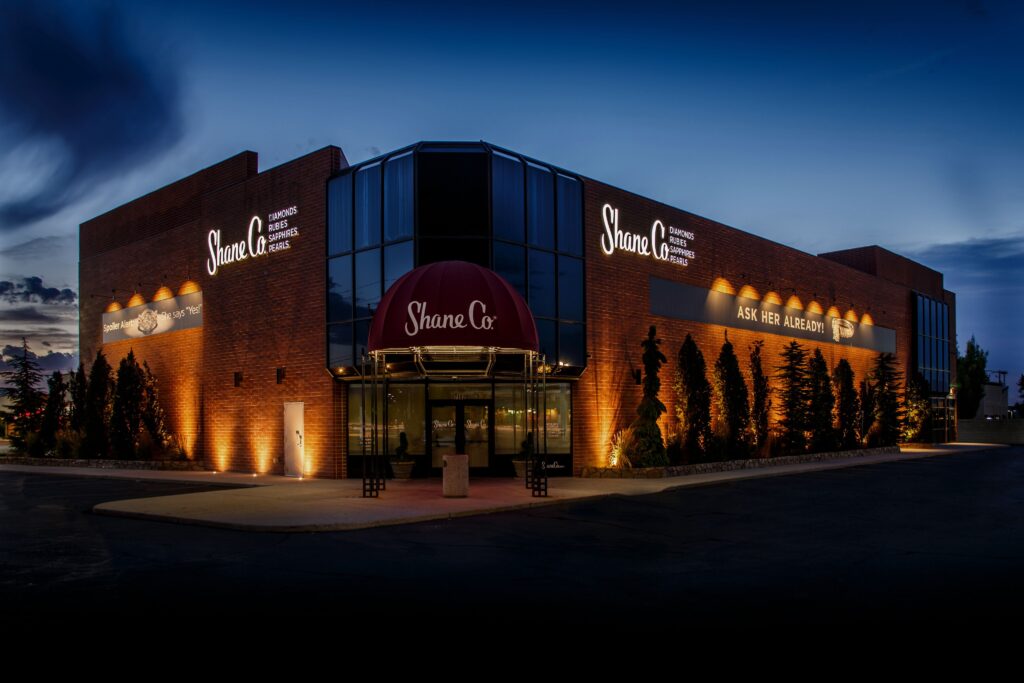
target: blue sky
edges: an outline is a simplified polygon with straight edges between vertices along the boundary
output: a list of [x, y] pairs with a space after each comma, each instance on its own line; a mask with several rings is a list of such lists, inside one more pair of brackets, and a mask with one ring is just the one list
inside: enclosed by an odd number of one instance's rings
[[[484, 139], [812, 253], [876, 243], [945, 272], [947, 288], [958, 292], [960, 349], [973, 333], [990, 353], [989, 368], [1024, 373], [1024, 322], [1012, 313], [1024, 299], [1024, 64], [1019, 46], [1023, 12], [1010, 2], [850, 3], [495, 3], [193, 2], [0, 2], [0, 241], [0, 331], [0, 346], [28, 333], [39, 352], [75, 353], [75, 309], [62, 290], [77, 290], [77, 223], [246, 148], [258, 151], [264, 169], [329, 143], [339, 145], [352, 163], [420, 139]], [[54, 367], [69, 358], [53, 355]]]

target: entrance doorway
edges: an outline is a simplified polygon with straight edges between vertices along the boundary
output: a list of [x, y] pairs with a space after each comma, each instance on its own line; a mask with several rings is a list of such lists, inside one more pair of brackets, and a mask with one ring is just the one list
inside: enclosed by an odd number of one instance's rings
[[493, 400], [481, 399], [443, 399], [428, 401], [428, 450], [432, 468], [439, 470], [443, 465], [443, 454], [468, 454], [471, 471], [483, 472], [491, 468], [490, 456], [494, 449], [494, 422]]

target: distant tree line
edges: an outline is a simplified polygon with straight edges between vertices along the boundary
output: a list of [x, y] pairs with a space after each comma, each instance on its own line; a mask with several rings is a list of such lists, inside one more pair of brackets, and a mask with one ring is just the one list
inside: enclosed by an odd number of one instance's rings
[[[633, 424], [614, 435], [612, 461], [624, 466], [641, 467], [784, 455], [896, 445], [900, 441], [926, 440], [930, 429], [930, 392], [924, 379], [916, 372], [903, 387], [903, 377], [893, 353], [879, 353], [869, 374], [859, 385], [848, 361], [842, 358], [831, 371], [819, 348], [812, 353], [794, 339], [785, 346], [770, 377], [764, 366], [763, 341], [755, 341], [748, 350], [749, 388], [732, 343], [727, 336], [709, 373], [704, 355], [689, 333], [676, 354], [672, 386], [674, 396], [675, 426], [664, 439], [657, 420], [668, 410], [658, 397], [661, 384], [658, 373], [668, 361], [660, 349], [662, 343], [653, 324], [642, 342], [643, 396]], [[778, 421], [771, 424], [772, 407], [777, 406]]]
[[24, 339], [21, 352], [8, 361], [11, 369], [2, 373], [10, 406], [5, 416], [13, 428], [10, 438], [15, 452], [36, 457], [145, 459], [160, 457], [185, 457], [183, 450], [167, 430], [165, 414], [160, 402], [157, 381], [146, 361], [140, 366], [132, 350], [121, 360], [116, 371], [112, 369], [102, 351], [98, 351], [87, 374], [83, 363], [66, 378], [57, 370], [47, 379], [47, 392], [41, 391], [42, 373]]

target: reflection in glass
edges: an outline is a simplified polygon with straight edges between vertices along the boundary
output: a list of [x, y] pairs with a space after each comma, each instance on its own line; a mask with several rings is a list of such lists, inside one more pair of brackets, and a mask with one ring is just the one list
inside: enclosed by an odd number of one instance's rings
[[524, 217], [524, 181], [522, 163], [518, 160], [495, 152], [492, 158], [492, 196], [493, 232], [495, 238], [519, 242], [525, 242]]
[[576, 323], [559, 323], [559, 362], [572, 366], [583, 367], [585, 363], [585, 342], [584, 325]]
[[463, 404], [462, 409], [462, 428], [463, 432], [457, 440], [464, 444], [464, 453], [469, 456], [469, 467], [474, 468], [487, 467], [489, 462], [489, 416], [490, 407], [486, 405]]
[[328, 286], [328, 322], [351, 320], [353, 309], [352, 257], [350, 255], [329, 259]]
[[499, 242], [495, 242], [493, 246], [494, 254], [494, 271], [510, 283], [523, 298], [527, 300], [526, 281], [526, 268], [525, 263], [526, 251], [524, 247]]
[[379, 244], [381, 237], [381, 168], [379, 163], [356, 171], [355, 192], [355, 248], [359, 248]]
[[550, 317], [556, 317], [555, 256], [551, 253], [529, 250], [529, 290], [528, 305], [535, 316]]
[[386, 242], [413, 236], [413, 156], [411, 152], [402, 156], [388, 160], [385, 167], [384, 194], [384, 238]]
[[546, 404], [542, 407], [545, 417], [544, 425], [547, 442], [547, 453], [552, 454], [566, 454], [571, 452], [571, 389], [568, 383], [549, 383], [546, 387]]
[[431, 463], [433, 468], [441, 468], [443, 464], [443, 455], [456, 453], [456, 430], [457, 426], [456, 415], [456, 405], [431, 405]]
[[583, 279], [583, 262], [579, 259], [563, 256], [558, 256], [558, 300], [559, 304], [558, 317], [563, 320], [580, 321], [584, 320], [583, 301], [584, 294]]
[[548, 363], [550, 364], [555, 362], [556, 340], [556, 322], [553, 320], [535, 319], [539, 340], [540, 352], [545, 355]]
[[495, 454], [514, 455], [519, 453], [527, 432], [526, 427], [526, 419], [525, 392], [524, 387], [521, 383], [513, 384], [500, 384], [495, 384], [494, 393], [495, 419]]
[[575, 255], [582, 256], [583, 241], [582, 232], [582, 191], [578, 180], [559, 174], [557, 178], [557, 200], [558, 210], [557, 217], [558, 249]]
[[329, 201], [328, 215], [329, 225], [328, 253], [333, 254], [352, 250], [352, 212], [353, 208], [352, 191], [352, 173], [331, 180], [328, 187]]
[[400, 277], [413, 269], [413, 241], [407, 241], [385, 247], [384, 252], [384, 293], [388, 290]]
[[424, 413], [425, 407], [425, 387], [421, 384], [388, 384], [387, 422], [388, 454], [393, 456], [400, 443], [400, 434], [405, 431], [408, 441], [408, 456], [426, 454]]
[[366, 319], [355, 322], [355, 363], [360, 363], [363, 356], [367, 350], [367, 344], [368, 334], [371, 322], [369, 319]]
[[357, 253], [355, 259], [355, 303], [356, 317], [372, 316], [376, 309], [381, 297], [382, 280], [381, 276], [380, 249], [374, 249]]
[[342, 324], [328, 325], [329, 364], [330, 368], [341, 367], [350, 367], [355, 365], [353, 355], [353, 326], [349, 323]]
[[545, 168], [527, 164], [527, 214], [528, 240], [530, 244], [554, 250], [555, 244], [554, 221], [554, 191], [552, 173]]

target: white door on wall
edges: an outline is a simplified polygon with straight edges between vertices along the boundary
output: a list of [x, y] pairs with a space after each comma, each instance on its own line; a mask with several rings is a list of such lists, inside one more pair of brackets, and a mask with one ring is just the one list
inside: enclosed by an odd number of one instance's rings
[[303, 475], [304, 452], [304, 402], [285, 402], [283, 415], [284, 433], [284, 471], [286, 476], [298, 477]]

